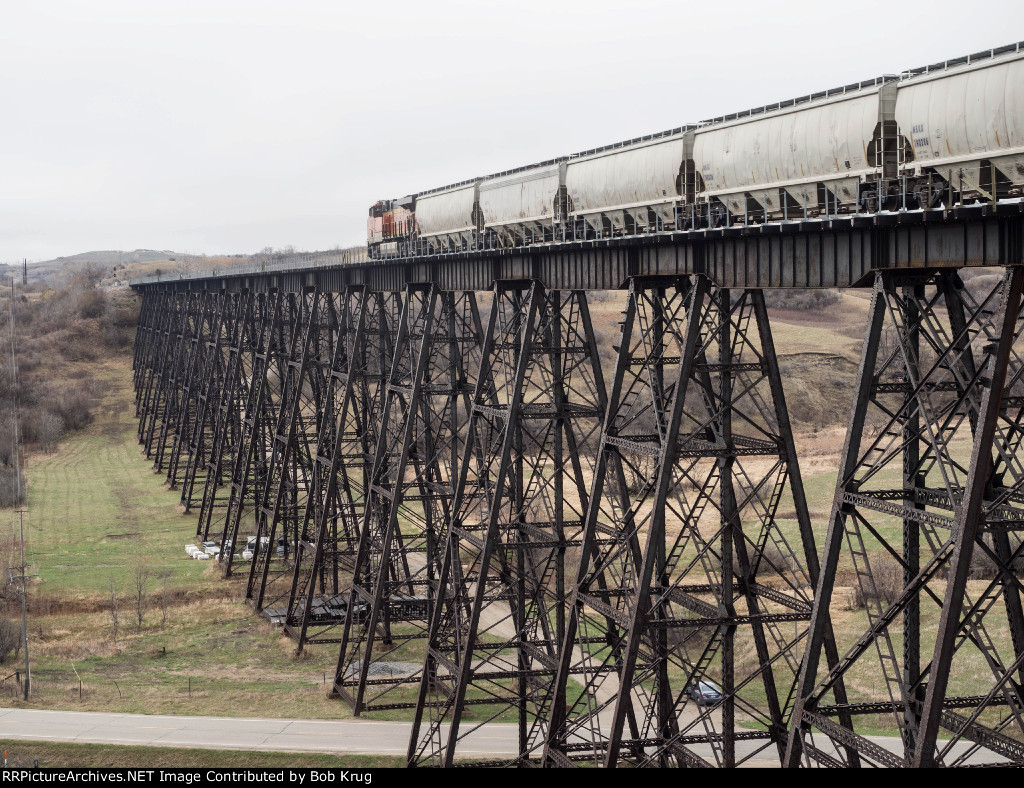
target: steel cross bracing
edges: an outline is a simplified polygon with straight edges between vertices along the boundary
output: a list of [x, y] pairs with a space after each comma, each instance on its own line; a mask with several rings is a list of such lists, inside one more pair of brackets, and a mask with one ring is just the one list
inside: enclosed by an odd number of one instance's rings
[[[702, 278], [632, 278], [607, 411], [592, 332], [579, 294], [547, 292], [537, 282], [499, 283], [488, 316], [488, 361], [432, 350], [418, 399], [399, 400], [416, 376], [416, 329], [402, 362], [410, 376], [386, 409], [381, 378], [394, 372], [401, 295], [353, 285], [342, 291], [149, 291], [144, 299], [133, 362], [140, 441], [190, 507], [202, 489], [199, 535], [221, 541], [226, 565], [260, 523], [287, 532], [273, 599], [296, 642], [338, 642], [348, 613], [356, 637], [339, 654], [339, 689], [363, 697], [361, 711], [409, 705], [420, 681], [410, 763], [451, 763], [471, 730], [487, 720], [519, 721], [522, 751], [510, 763], [734, 764], [753, 757], [823, 765], [1015, 764], [1024, 762], [1021, 685], [1024, 680], [1024, 614], [1021, 592], [1024, 469], [1017, 458], [1024, 397], [1020, 269], [1010, 268], [993, 293], [969, 293], [955, 271], [883, 272], [878, 277], [820, 577], [765, 310], [759, 292], [719, 290]], [[456, 314], [467, 297], [419, 286], [420, 315]], [[377, 462], [402, 502], [393, 527], [368, 479]], [[686, 690], [702, 678], [714, 682], [725, 697], [709, 706], [696, 704]], [[395, 440], [410, 402], [422, 403], [409, 439]], [[363, 540], [369, 557], [350, 606], [352, 570]], [[477, 377], [469, 409], [444, 411]], [[456, 441], [454, 452], [426, 446], [439, 434]], [[372, 529], [364, 529], [365, 501], [377, 500]], [[271, 589], [260, 562], [256, 593]], [[465, 364], [455, 378], [445, 358]], [[795, 659], [803, 654], [802, 674], [795, 683]], [[841, 620], [838, 648], [830, 629]]]
[[[262, 535], [255, 532], [268, 504], [267, 490], [273, 488], [284, 474], [283, 448], [287, 441], [281, 434], [282, 422], [289, 423], [288, 417], [298, 401], [295, 364], [300, 364], [313, 315], [316, 296], [316, 288], [305, 288], [301, 292], [280, 292], [269, 320], [264, 320], [260, 340], [253, 355], [249, 389], [240, 431], [239, 450], [235, 456], [223, 529], [216, 537], [220, 543], [219, 563], [225, 578], [233, 575], [240, 540], [255, 535], [249, 575], [262, 554], [281, 550], [287, 558], [289, 547], [286, 541], [271, 543], [265, 529]], [[246, 596], [250, 598], [251, 586], [247, 583]]]
[[470, 411], [467, 440], [461, 461], [431, 618], [408, 756], [409, 765], [451, 765], [462, 741], [486, 722], [508, 719], [519, 724], [519, 754], [507, 762], [519, 765], [538, 760], [551, 708], [551, 690], [563, 634], [572, 560], [579, 547], [591, 464], [605, 402], [604, 386], [585, 293], [548, 291], [538, 282], [497, 282], [492, 299], [481, 364]]
[[[225, 323], [224, 350], [216, 360], [220, 383], [219, 388], [206, 406], [212, 410], [213, 431], [211, 451], [202, 470], [197, 466], [190, 470], [191, 478], [202, 477], [203, 482], [199, 496], [200, 506], [196, 536], [205, 542], [212, 535], [222, 529], [227, 503], [224, 497], [230, 493], [229, 487], [235, 456], [240, 448], [241, 420], [251, 381], [246, 369], [251, 368], [252, 358], [262, 322], [268, 313], [268, 308], [276, 297], [276, 292], [256, 294], [246, 290], [240, 293], [233, 307], [233, 320]], [[187, 490], [190, 501], [195, 490], [186, 483], [183, 493], [183, 503]]]
[[[864, 348], [824, 551], [786, 758], [788, 764], [844, 765], [838, 746], [856, 749], [865, 764], [885, 766], [1023, 765], [1024, 713], [1021, 690], [1024, 679], [1024, 614], [1021, 603], [1022, 527], [1024, 523], [1024, 471], [1021, 448], [1024, 383], [1021, 300], [1024, 269], [1012, 267], [993, 290], [974, 294], [964, 288], [957, 272], [881, 273], [876, 276]], [[820, 668], [821, 632], [838, 607], [835, 590], [851, 585], [860, 610], [842, 627], [841, 660], [829, 670]], [[862, 689], [845, 703], [832, 697], [832, 689], [843, 679]], [[883, 727], [898, 736], [895, 747], [883, 748], [865, 737]], [[835, 719], [844, 708], [853, 721]]]
[[137, 434], [140, 444], [144, 444], [144, 438], [154, 405], [155, 378], [161, 365], [167, 363], [166, 354], [162, 353], [164, 342], [164, 332], [166, 321], [171, 317], [171, 305], [174, 299], [180, 295], [169, 293], [159, 293], [148, 299], [155, 303], [144, 315], [149, 319], [145, 335], [145, 346], [136, 361], [135, 377], [136, 393], [136, 415], [140, 419]]
[[188, 460], [194, 452], [204, 450], [203, 434], [196, 432], [197, 422], [201, 414], [201, 406], [205, 383], [204, 374], [207, 369], [210, 356], [216, 349], [220, 334], [220, 326], [227, 301], [213, 292], [200, 297], [199, 328], [192, 337], [176, 422], [169, 444], [164, 446], [165, 458], [157, 457], [157, 469], [166, 465], [166, 481], [171, 489], [178, 489], [188, 468]]
[[[199, 377], [196, 412], [187, 451], [187, 461], [180, 485], [181, 493], [180, 500], [185, 513], [190, 512], [195, 502], [195, 493], [198, 480], [200, 490], [214, 458], [218, 424], [217, 418], [220, 399], [226, 392], [227, 370], [240, 321], [244, 319], [244, 308], [248, 298], [247, 294], [232, 294], [224, 293], [219, 296], [219, 309], [211, 338], [208, 342]], [[168, 478], [175, 469], [169, 469]]]
[[153, 369], [159, 358], [156, 352], [157, 339], [162, 321], [165, 315], [164, 307], [170, 293], [154, 293], [143, 298], [136, 338], [133, 361], [133, 382], [135, 393], [136, 416], [140, 421], [138, 435], [141, 443], [142, 421], [149, 416], [145, 412], [149, 406], [149, 400], [147, 395], [148, 385]]
[[[634, 279], [631, 283], [583, 534], [583, 543], [561, 652], [543, 758], [546, 765], [733, 766], [751, 758], [780, 759], [805, 624], [810, 615], [814, 544], [762, 292], [710, 288], [705, 277], [692, 280]], [[736, 753], [739, 740], [749, 743], [743, 755]], [[794, 511], [783, 523], [780, 508]], [[702, 699], [697, 689], [718, 693]]]
[[153, 362], [148, 370], [144, 386], [141, 415], [138, 434], [148, 460], [152, 458], [159, 433], [158, 426], [168, 415], [168, 400], [175, 395], [169, 388], [169, 382], [179, 362], [177, 354], [187, 319], [188, 294], [168, 294], [162, 307], [159, 322], [156, 327], [152, 353]]
[[442, 292], [432, 285], [408, 286], [386, 387], [377, 440], [366, 488], [366, 496], [334, 683], [334, 692], [352, 703], [355, 713], [413, 707], [430, 612], [436, 600], [436, 584], [458, 465], [466, 433], [463, 422], [479, 365], [482, 329], [475, 294]]
[[338, 336], [328, 376], [312, 470], [311, 486], [306, 502], [283, 625], [301, 652], [306, 643], [339, 643], [338, 629], [344, 622], [347, 601], [344, 594], [351, 576], [372, 456], [379, 423], [383, 390], [382, 381], [391, 363], [402, 300], [399, 294], [371, 292], [359, 285], [345, 288], [339, 308]]
[[177, 431], [182, 414], [189, 406], [187, 395], [192, 350], [202, 325], [202, 296], [198, 293], [190, 293], [184, 299], [170, 332], [171, 352], [170, 361], [166, 366], [160, 383], [162, 407], [161, 419], [151, 423], [151, 429], [147, 439], [148, 456], [152, 456], [154, 470], [159, 473], [165, 472], [169, 447], [173, 444], [173, 438]]
[[222, 546], [245, 512], [249, 523], [265, 472], [267, 422], [272, 418], [267, 383], [269, 368], [282, 345], [281, 314], [285, 300], [294, 303], [294, 296], [274, 290], [264, 294], [249, 294], [245, 308], [244, 317], [236, 328], [237, 333], [228, 364], [225, 389], [218, 407], [215, 447], [206, 475], [197, 532], [200, 539], [220, 542]]
[[192, 376], [191, 367], [193, 354], [203, 327], [203, 309], [205, 298], [199, 293], [190, 293], [186, 298], [181, 320], [174, 330], [175, 344], [172, 361], [168, 366], [164, 385], [165, 397], [163, 417], [153, 431], [151, 447], [155, 472], [164, 473], [169, 462], [169, 451], [173, 446], [182, 420], [190, 406], [188, 394]]
[[140, 417], [139, 408], [143, 387], [143, 379], [151, 361], [152, 340], [154, 332], [154, 324], [159, 313], [158, 304], [163, 298], [155, 294], [142, 296], [139, 319], [133, 350], [133, 385], [136, 396], [136, 417]]
[[[270, 384], [272, 401], [276, 403], [276, 421], [269, 446], [265, 477], [257, 494], [253, 548], [245, 598], [273, 621], [280, 620], [285, 614], [299, 535], [300, 521], [305, 511], [314, 468], [314, 459], [323, 411], [323, 403], [338, 333], [338, 306], [334, 295], [309, 287], [292, 310], [297, 322], [292, 325], [287, 353], [274, 367], [276, 374]], [[241, 533], [236, 526], [231, 535], [231, 542], [238, 554]], [[234, 560], [226, 554], [222, 563]]]
[[191, 359], [203, 328], [203, 311], [205, 299], [198, 293], [190, 293], [186, 298], [182, 321], [174, 330], [175, 344], [172, 360], [167, 369], [166, 394], [163, 418], [154, 431], [152, 449], [154, 459], [153, 468], [158, 473], [164, 473], [170, 463], [170, 454], [183, 419], [189, 407], [188, 389], [191, 379]]

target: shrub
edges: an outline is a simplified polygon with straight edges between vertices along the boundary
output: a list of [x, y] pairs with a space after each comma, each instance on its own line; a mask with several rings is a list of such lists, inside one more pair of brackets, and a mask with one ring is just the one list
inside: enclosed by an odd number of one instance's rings
[[80, 430], [92, 422], [94, 399], [88, 392], [79, 388], [62, 390], [60, 396], [54, 404], [55, 410], [63, 421], [66, 428], [71, 431]]
[[6, 618], [0, 618], [0, 663], [5, 663], [10, 659], [17, 660], [20, 654], [22, 643], [22, 631], [20, 625]]
[[883, 556], [871, 562], [871, 570], [874, 581], [875, 591], [864, 587], [860, 583], [854, 584], [854, 607], [858, 609], [865, 607], [867, 602], [872, 600], [876, 601], [884, 608], [894, 603], [899, 597], [903, 589], [903, 567], [894, 559], [888, 556]]
[[775, 309], [803, 311], [821, 311], [838, 303], [842, 298], [837, 290], [827, 289], [781, 288], [764, 290], [765, 301], [768, 308]]

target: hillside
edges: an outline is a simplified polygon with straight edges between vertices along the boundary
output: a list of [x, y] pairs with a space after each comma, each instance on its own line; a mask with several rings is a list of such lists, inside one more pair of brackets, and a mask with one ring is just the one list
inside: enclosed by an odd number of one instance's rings
[[[139, 249], [132, 251], [106, 250], [85, 252], [69, 256], [58, 257], [50, 260], [29, 262], [27, 267], [28, 279], [30, 284], [51, 280], [55, 277], [67, 275], [90, 265], [113, 271], [125, 267], [156, 261], [172, 261], [181, 257], [180, 252]], [[0, 264], [0, 277], [13, 276], [20, 282], [22, 274], [22, 266], [16, 263]]]

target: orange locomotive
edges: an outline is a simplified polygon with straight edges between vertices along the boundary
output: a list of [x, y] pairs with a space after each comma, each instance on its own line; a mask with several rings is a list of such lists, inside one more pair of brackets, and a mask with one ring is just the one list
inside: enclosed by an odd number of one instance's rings
[[387, 257], [407, 254], [405, 244], [413, 236], [415, 228], [415, 218], [411, 203], [407, 205], [403, 200], [381, 200], [370, 207], [367, 228], [367, 237], [370, 256], [374, 258]]

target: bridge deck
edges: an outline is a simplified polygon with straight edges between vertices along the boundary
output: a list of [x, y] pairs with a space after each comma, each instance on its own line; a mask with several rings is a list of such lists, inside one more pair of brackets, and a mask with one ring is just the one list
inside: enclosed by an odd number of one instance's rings
[[703, 273], [721, 287], [850, 287], [865, 284], [874, 270], [977, 266], [1000, 266], [1024, 263], [1024, 199], [952, 208], [857, 215], [539, 245], [535, 246], [361, 262], [339, 265], [284, 264], [272, 267], [247, 266], [213, 272], [199, 271], [174, 277], [151, 277], [131, 282], [133, 289], [260, 291], [276, 287], [293, 292], [312, 285], [338, 291], [348, 284], [364, 284], [376, 291], [399, 291], [409, 282], [435, 282], [446, 291], [489, 290], [494, 280], [536, 278], [553, 290], [604, 290], [622, 288], [629, 276], [673, 276]]

